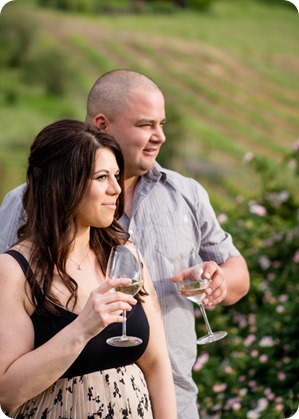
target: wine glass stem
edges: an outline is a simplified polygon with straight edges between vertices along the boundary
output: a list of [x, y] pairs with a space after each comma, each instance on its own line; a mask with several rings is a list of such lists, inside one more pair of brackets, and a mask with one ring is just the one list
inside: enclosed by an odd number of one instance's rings
[[126, 310], [123, 310], [123, 316], [122, 331], [122, 337], [124, 338], [128, 337], [125, 335], [127, 335], [126, 326]]
[[210, 326], [206, 313], [204, 306], [201, 302], [200, 304], [198, 304], [201, 311], [201, 313], [204, 319], [206, 326], [209, 335], [212, 335], [213, 333]]

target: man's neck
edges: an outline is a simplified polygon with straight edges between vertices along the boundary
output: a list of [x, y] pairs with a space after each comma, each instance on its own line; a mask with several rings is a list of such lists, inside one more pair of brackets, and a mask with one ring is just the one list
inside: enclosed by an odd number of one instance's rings
[[135, 176], [137, 177], [132, 177], [127, 179], [124, 181], [125, 195], [125, 212], [128, 217], [131, 218], [133, 209], [134, 193], [137, 182], [139, 178], [139, 177]]

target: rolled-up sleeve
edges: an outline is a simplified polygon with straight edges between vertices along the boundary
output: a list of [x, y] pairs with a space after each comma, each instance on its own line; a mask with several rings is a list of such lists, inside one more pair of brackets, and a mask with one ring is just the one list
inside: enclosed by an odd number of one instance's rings
[[11, 245], [17, 241], [17, 231], [23, 221], [23, 210], [22, 201], [23, 193], [25, 188], [25, 184], [22, 184], [8, 193], [5, 197], [0, 207], [0, 253], [5, 252]]

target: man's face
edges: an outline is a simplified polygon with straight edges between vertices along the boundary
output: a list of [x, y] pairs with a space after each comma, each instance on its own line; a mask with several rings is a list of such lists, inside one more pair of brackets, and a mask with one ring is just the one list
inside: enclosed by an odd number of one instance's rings
[[165, 142], [165, 136], [163, 131], [163, 127], [165, 120], [165, 115], [164, 98], [162, 94], [159, 90], [152, 90], [148, 91], [141, 88], [131, 92], [128, 101], [123, 110], [116, 116], [112, 122], [110, 120], [107, 130], [108, 133], [115, 137], [121, 148], [124, 156], [125, 164], [125, 178], [128, 179], [132, 177], [143, 175], [154, 166], [160, 147]]

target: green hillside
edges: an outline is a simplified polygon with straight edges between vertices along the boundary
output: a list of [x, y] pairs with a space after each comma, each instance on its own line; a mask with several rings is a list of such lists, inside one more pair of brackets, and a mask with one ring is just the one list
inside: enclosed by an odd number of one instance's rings
[[[247, 195], [259, 186], [259, 181], [242, 161], [247, 152], [269, 157], [274, 162], [281, 161], [299, 135], [299, 18], [295, 7], [272, 7], [253, 2], [230, 0], [216, 2], [210, 12], [201, 14], [186, 12], [168, 15], [120, 15], [107, 16], [74, 15], [48, 10], [24, 8], [15, 2], [9, 3], [0, 15], [0, 25], [15, 14], [21, 12], [22, 18], [35, 31], [28, 48], [28, 58], [38, 57], [45, 67], [44, 71], [53, 71], [52, 81], [60, 79], [59, 68], [64, 72], [64, 95], [49, 93], [42, 83], [33, 83], [39, 76], [34, 74], [35, 69], [22, 75], [17, 65], [1, 69], [0, 100], [0, 200], [9, 189], [23, 181], [28, 148], [33, 138], [44, 125], [57, 119], [67, 117], [84, 119], [87, 93], [96, 79], [104, 72], [116, 68], [130, 68], [144, 72], [154, 79], [164, 91], [170, 116], [166, 132], [168, 136], [168, 147], [177, 148], [177, 153], [168, 165], [186, 174], [194, 176], [209, 190], [213, 202], [217, 209], [225, 209], [234, 203], [237, 195]], [[13, 48], [16, 40], [12, 37], [7, 49]], [[176, 132], [178, 137], [171, 141]]]

